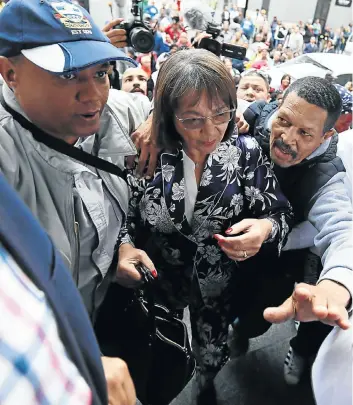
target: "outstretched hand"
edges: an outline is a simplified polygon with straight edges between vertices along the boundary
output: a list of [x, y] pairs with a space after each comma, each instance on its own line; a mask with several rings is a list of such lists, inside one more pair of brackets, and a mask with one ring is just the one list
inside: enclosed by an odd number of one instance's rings
[[315, 286], [307, 284], [301, 283], [296, 286], [293, 293], [283, 304], [278, 307], [268, 308], [264, 311], [264, 318], [271, 323], [281, 323], [290, 319], [294, 319], [302, 322], [319, 321], [332, 326], [338, 326], [343, 329], [347, 330], [350, 326], [348, 319], [348, 313], [346, 307], [350, 300], [350, 294], [345, 287], [330, 280], [324, 280]]

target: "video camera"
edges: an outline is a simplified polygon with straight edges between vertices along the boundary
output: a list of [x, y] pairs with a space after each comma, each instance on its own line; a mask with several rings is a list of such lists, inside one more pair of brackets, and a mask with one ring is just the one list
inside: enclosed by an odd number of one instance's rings
[[119, 25], [114, 28], [126, 29], [127, 37], [127, 41], [128, 45], [134, 48], [137, 52], [144, 53], [148, 53], [152, 51], [155, 43], [153, 30], [148, 23], [144, 22], [142, 16], [142, 10], [138, 4], [143, 0], [133, 0], [132, 5], [131, 11], [133, 15], [133, 19], [127, 22], [123, 22]]
[[246, 53], [246, 48], [224, 42], [221, 36], [221, 27], [216, 24], [208, 22], [207, 26], [206, 33], [212, 36], [212, 38], [203, 38], [197, 47], [205, 49], [213, 53], [218, 56], [224, 56], [228, 58], [244, 60]]

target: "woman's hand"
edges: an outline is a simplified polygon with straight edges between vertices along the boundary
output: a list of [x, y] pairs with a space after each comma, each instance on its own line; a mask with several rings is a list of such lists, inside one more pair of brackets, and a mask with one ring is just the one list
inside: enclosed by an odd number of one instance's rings
[[123, 20], [122, 18], [119, 18], [112, 21], [105, 26], [102, 30], [104, 34], [108, 37], [112, 45], [113, 45], [118, 48], [123, 48], [127, 46], [127, 38], [126, 31], [123, 29], [119, 29], [121, 28], [116, 29], [115, 27], [120, 24]]
[[[257, 254], [263, 243], [270, 235], [272, 228], [272, 222], [266, 219], [245, 219], [229, 228], [226, 232], [227, 238], [219, 234], [215, 234], [214, 236], [223, 252], [231, 259], [237, 261], [243, 261]], [[244, 233], [239, 236], [229, 236], [231, 235], [235, 235], [240, 233]]]
[[119, 251], [119, 258], [116, 276], [117, 282], [121, 285], [128, 288], [134, 288], [138, 287], [141, 283], [142, 278], [135, 266], [141, 263], [142, 264], [149, 269], [155, 279], [158, 276], [153, 263], [145, 252], [142, 250], [134, 248], [131, 244], [125, 243], [120, 246]]

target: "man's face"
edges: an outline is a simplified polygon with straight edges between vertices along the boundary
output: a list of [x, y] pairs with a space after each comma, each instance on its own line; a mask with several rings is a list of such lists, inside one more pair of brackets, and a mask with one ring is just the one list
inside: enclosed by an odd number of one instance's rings
[[126, 92], [133, 93], [141, 93], [147, 96], [147, 84], [148, 78], [146, 73], [142, 69], [138, 68], [132, 68], [126, 70], [123, 76], [122, 83], [122, 90]]
[[265, 82], [263, 78], [259, 76], [243, 76], [240, 81], [237, 92], [238, 99], [239, 98], [249, 102], [257, 101], [261, 100], [268, 101], [269, 97], [269, 92]]
[[7, 65], [7, 61], [1, 63], [1, 72], [8, 85], [12, 88], [17, 100], [29, 119], [46, 132], [67, 142], [73, 143], [80, 137], [86, 137], [94, 134], [99, 130], [101, 114], [108, 98], [109, 86], [108, 72], [110, 68], [109, 64], [99, 65], [77, 72], [60, 75], [50, 73], [40, 68], [22, 56], [15, 65]]
[[293, 92], [292, 91], [285, 99], [278, 111], [272, 123], [270, 142], [270, 153], [272, 161], [279, 166], [285, 168], [299, 164], [301, 162], [309, 156], [327, 139], [334, 134], [332, 130], [324, 134], [324, 127], [327, 117], [327, 111], [317, 106], [310, 104]]

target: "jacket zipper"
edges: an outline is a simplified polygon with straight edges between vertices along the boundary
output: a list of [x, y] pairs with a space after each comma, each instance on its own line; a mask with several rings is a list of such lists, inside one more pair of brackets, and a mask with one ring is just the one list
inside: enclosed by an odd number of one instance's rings
[[73, 277], [77, 287], [79, 286], [79, 273], [80, 253], [80, 237], [79, 224], [78, 222], [74, 220], [74, 224], [75, 242], [75, 264], [74, 268]]

